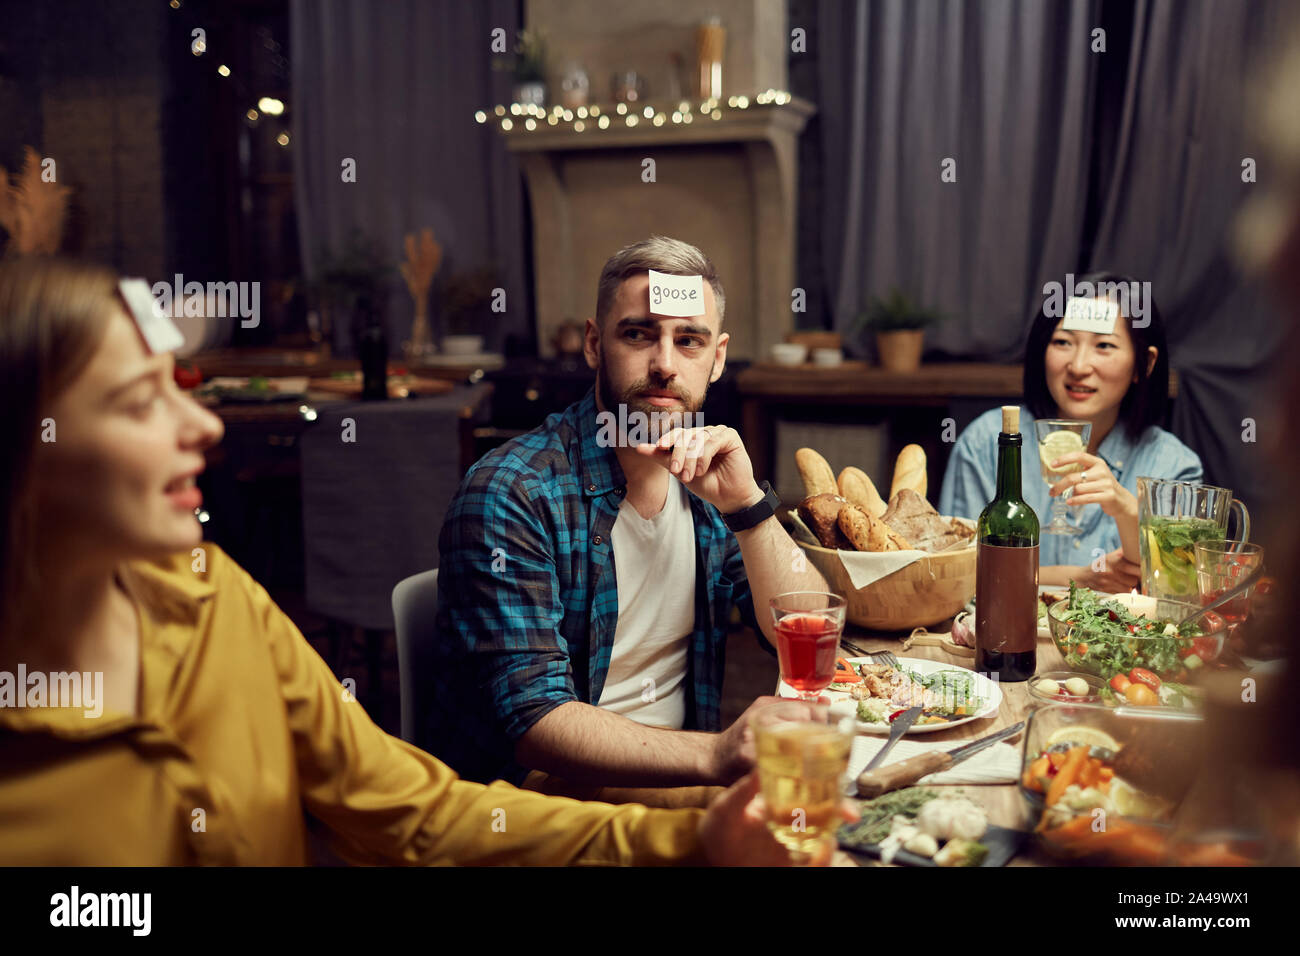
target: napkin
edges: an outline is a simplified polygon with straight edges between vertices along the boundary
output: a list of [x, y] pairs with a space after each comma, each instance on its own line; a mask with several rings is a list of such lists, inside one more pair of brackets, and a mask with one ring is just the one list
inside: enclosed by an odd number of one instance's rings
[[[840, 550], [836, 551], [854, 589], [860, 590], [889, 575], [917, 561], [932, 556], [929, 552], [914, 549], [888, 552], [864, 552]], [[801, 538], [807, 543], [819, 545], [818, 540], [802, 521], [797, 512], [792, 511], [790, 515]], [[973, 537], [967, 547], [973, 548], [976, 544]], [[956, 552], [964, 548], [954, 548]]]
[[[941, 772], [929, 774], [918, 781], [918, 785], [966, 785], [1015, 783], [1021, 767], [1021, 759], [1018, 749], [1005, 741], [1001, 741]], [[856, 779], [870, 761], [886, 742], [886, 736], [869, 736], [860, 734], [855, 736], [848, 765], [849, 780], [854, 791]], [[898, 741], [881, 766], [886, 766], [932, 750], [951, 751], [973, 741], [922, 742], [917, 740], [905, 738]]]

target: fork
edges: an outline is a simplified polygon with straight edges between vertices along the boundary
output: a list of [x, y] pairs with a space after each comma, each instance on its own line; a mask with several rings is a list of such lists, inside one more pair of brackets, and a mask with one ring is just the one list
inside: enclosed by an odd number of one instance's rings
[[841, 639], [841, 645], [859, 657], [867, 657], [885, 664], [896, 669], [898, 668], [898, 660], [892, 652], [886, 651], [869, 652], [857, 645], [847, 639]]

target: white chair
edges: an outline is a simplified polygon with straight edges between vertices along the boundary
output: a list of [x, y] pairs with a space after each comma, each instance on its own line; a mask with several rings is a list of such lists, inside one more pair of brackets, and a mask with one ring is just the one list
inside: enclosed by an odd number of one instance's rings
[[434, 633], [437, 604], [437, 568], [414, 575], [399, 582], [391, 592], [398, 654], [401, 738], [409, 743], [415, 744], [416, 722], [420, 710], [417, 706], [417, 699], [430, 691], [424, 681], [418, 680], [415, 672], [415, 643], [422, 638], [429, 640]]

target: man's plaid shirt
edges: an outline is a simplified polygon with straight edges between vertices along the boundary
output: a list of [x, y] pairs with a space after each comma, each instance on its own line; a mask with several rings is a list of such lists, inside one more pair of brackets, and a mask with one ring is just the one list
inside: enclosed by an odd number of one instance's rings
[[[579, 402], [547, 418], [543, 425], [489, 453], [471, 468], [449, 508], [441, 533], [436, 632], [431, 646], [417, 650], [417, 673], [433, 673], [434, 687], [429, 711], [421, 715], [418, 743], [469, 779], [521, 781], [528, 771], [514, 763], [514, 745], [543, 715], [566, 701], [598, 703], [610, 663], [619, 611], [611, 532], [627, 487], [614, 449], [597, 445], [597, 411], [593, 389]], [[697, 549], [694, 628], [689, 638], [685, 729], [719, 731], [726, 634], [733, 604], [757, 631], [748, 583], [738, 542], [714, 507], [689, 494]]]

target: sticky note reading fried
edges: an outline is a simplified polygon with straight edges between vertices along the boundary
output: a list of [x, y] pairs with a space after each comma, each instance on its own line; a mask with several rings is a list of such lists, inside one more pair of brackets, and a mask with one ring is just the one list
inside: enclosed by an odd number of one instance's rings
[[679, 317], [691, 317], [705, 314], [705, 308], [702, 275], [682, 276], [665, 274], [649, 269], [649, 295], [650, 311], [655, 314]]
[[1112, 334], [1119, 314], [1119, 307], [1117, 303], [1104, 299], [1080, 297], [1072, 297], [1067, 301], [1063, 325], [1064, 330], [1089, 332], [1097, 334]]
[[150, 351], [155, 354], [173, 351], [184, 343], [184, 337], [173, 321], [163, 313], [153, 297], [149, 286], [143, 278], [119, 280], [119, 290]]

